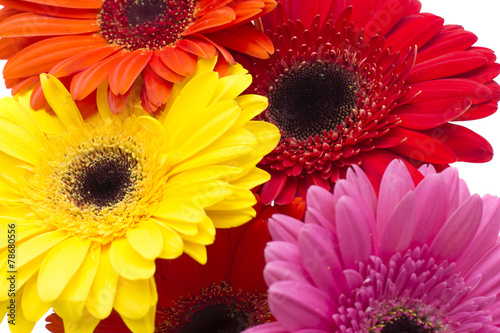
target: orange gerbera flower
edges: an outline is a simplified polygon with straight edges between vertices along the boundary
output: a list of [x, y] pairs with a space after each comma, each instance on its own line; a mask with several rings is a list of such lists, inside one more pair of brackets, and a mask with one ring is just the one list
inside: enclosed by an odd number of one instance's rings
[[273, 51], [273, 46], [269, 38], [249, 22], [272, 10], [276, 5], [275, 0], [4, 0], [0, 12], [0, 58], [8, 60], [3, 72], [7, 87], [13, 89], [12, 93], [16, 94], [29, 87], [36, 85], [31, 101], [32, 108], [37, 109], [46, 106], [39, 81], [38, 74], [46, 72], [60, 79], [71, 92], [72, 97], [82, 105], [90, 106], [95, 103], [85, 103], [86, 98], [93, 100], [96, 89], [105, 79], [109, 79], [108, 99], [113, 112], [118, 113], [126, 102], [134, 82], [140, 82], [142, 104], [146, 110], [153, 112], [166, 103], [172, 86], [194, 71], [198, 57], [213, 57], [220, 52], [219, 69], [222, 74], [229, 63], [234, 64], [234, 59], [225, 47], [259, 58], [267, 58]]

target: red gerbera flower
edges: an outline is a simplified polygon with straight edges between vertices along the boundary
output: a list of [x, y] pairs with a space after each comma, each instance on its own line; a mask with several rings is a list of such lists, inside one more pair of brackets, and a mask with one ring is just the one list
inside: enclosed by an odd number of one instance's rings
[[[189, 257], [184, 255], [174, 260], [158, 260], [155, 276], [159, 298], [157, 304], [155, 332], [172, 333], [190, 332], [209, 333], [220, 331], [238, 333], [249, 327], [267, 322], [273, 319], [267, 304], [267, 287], [263, 277], [263, 269], [265, 264], [264, 249], [270, 237], [267, 227], [267, 220], [274, 213], [284, 214], [297, 219], [301, 219], [305, 209], [305, 202], [299, 198], [295, 198], [290, 205], [276, 207], [264, 206], [259, 203], [254, 207], [258, 216], [248, 223], [237, 228], [218, 230], [215, 242], [207, 247], [208, 260], [206, 265], [201, 265]], [[130, 332], [118, 314], [113, 313], [99, 324], [93, 333], [122, 332]], [[65, 332], [62, 319], [53, 313], [47, 319], [47, 329], [55, 333]]]
[[267, 204], [274, 200], [280, 204], [286, 204], [295, 196], [304, 196], [307, 188], [313, 183], [329, 190], [337, 180], [344, 177], [347, 166], [359, 164], [376, 185], [388, 163], [398, 157], [403, 158], [410, 168], [425, 163], [433, 163], [438, 171], [454, 161], [485, 162], [492, 158], [492, 147], [484, 138], [464, 127], [449, 122], [483, 118], [495, 112], [500, 93], [499, 85], [492, 81], [500, 72], [500, 67], [492, 50], [471, 46], [478, 40], [475, 35], [456, 25], [443, 25], [444, 20], [432, 14], [420, 13], [421, 3], [416, 0], [340, 0], [281, 0], [276, 10], [262, 18], [264, 30], [273, 41], [276, 51], [268, 60], [243, 59], [254, 78], [251, 90], [269, 98], [269, 107], [260, 117], [277, 125], [282, 133], [282, 138], [277, 148], [262, 160], [261, 166], [269, 171], [273, 178], [261, 188], [262, 201]]
[[273, 51], [273, 46], [267, 36], [253, 27], [250, 21], [272, 10], [276, 4], [275, 0], [75, 0], [68, 1], [49, 0], [4, 0], [0, 12], [0, 58], [8, 60], [3, 72], [7, 87], [15, 94], [37, 83], [31, 102], [33, 108], [38, 109], [46, 105], [39, 82], [38, 74], [47, 72], [58, 78], [68, 86], [74, 99], [80, 101], [92, 95], [101, 82], [109, 78], [109, 100], [114, 112], [118, 112], [124, 104], [132, 86], [140, 75], [143, 79], [141, 97], [144, 108], [153, 112], [166, 103], [173, 83], [178, 82], [194, 71], [198, 57], [213, 57], [219, 52], [221, 71], [228, 62], [234, 64], [234, 59], [225, 48], [239, 51], [254, 57], [267, 58]]

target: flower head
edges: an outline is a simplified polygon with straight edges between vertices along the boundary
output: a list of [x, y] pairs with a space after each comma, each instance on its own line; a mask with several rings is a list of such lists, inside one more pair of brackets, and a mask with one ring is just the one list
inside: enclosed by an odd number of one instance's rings
[[500, 327], [498, 287], [500, 281], [498, 271], [500, 244], [500, 201], [498, 197], [471, 195], [454, 168], [449, 168], [438, 175], [432, 167], [420, 167], [425, 177], [416, 186], [405, 165], [397, 160], [390, 163], [384, 174], [377, 194], [364, 172], [356, 166], [349, 170], [345, 180], [340, 180], [332, 193], [316, 185], [308, 190], [305, 224], [286, 216], [275, 215], [268, 221], [272, 239], [265, 251], [267, 264], [264, 271], [266, 281], [269, 286], [269, 304], [277, 323], [263, 325], [247, 331], [248, 333], [281, 332], [479, 332], [498, 332]]
[[95, 90], [105, 79], [109, 79], [108, 99], [112, 111], [116, 113], [121, 111], [135, 81], [141, 88], [141, 99], [143, 107], [149, 112], [155, 112], [165, 104], [173, 84], [182, 80], [194, 71], [198, 57], [207, 58], [220, 54], [219, 70], [225, 72], [228, 62], [234, 65], [234, 59], [225, 47], [264, 59], [274, 50], [272, 44], [266, 35], [254, 28], [250, 22], [273, 9], [276, 4], [274, 0], [253, 1], [249, 0], [95, 0], [61, 1], [55, 0], [37, 1], [22, 0], [6, 3], [0, 12], [0, 34], [2, 38], [0, 57], [8, 60], [3, 72], [7, 85], [16, 94], [36, 84], [31, 100], [32, 107], [37, 110], [46, 104], [38, 77], [40, 73], [46, 72], [60, 79], [70, 89], [72, 98], [91, 109], [91, 103], [86, 100], [95, 98]]
[[[120, 115], [113, 115], [106, 101], [106, 85], [100, 86], [97, 94], [99, 113], [84, 121], [68, 92], [55, 77], [42, 75], [41, 80], [45, 95], [57, 116], [29, 109], [29, 93], [0, 101], [0, 155], [3, 164], [1, 180], [0, 211], [2, 232], [6, 232], [7, 224], [14, 224], [20, 261], [16, 262], [17, 278], [17, 311], [24, 325], [32, 325], [51, 307], [64, 319], [67, 329], [90, 330], [114, 308], [132, 330], [142, 326], [141, 332], [152, 330], [157, 298], [154, 277], [156, 258], [171, 259], [186, 253], [199, 263], [206, 263], [206, 245], [214, 243], [216, 228], [227, 228], [242, 225], [255, 216], [252, 188], [268, 179], [268, 174], [254, 167], [279, 139], [279, 131], [270, 124], [250, 120], [268, 104], [262, 96], [238, 95], [249, 86], [250, 78], [240, 66], [231, 66], [228, 77], [221, 80], [213, 69], [216, 59], [201, 59], [192, 75], [172, 88], [172, 98], [160, 118], [154, 118], [138, 106], [129, 103]], [[7, 268], [4, 260], [1, 276], [2, 301], [9, 302], [6, 281]], [[1, 254], [6, 258], [7, 241], [2, 244]]]
[[[255, 208], [258, 214], [253, 220], [239, 227], [225, 230], [218, 230], [214, 244], [207, 246], [208, 260], [206, 265], [201, 265], [185, 255], [173, 260], [158, 260], [155, 277], [159, 295], [154, 331], [166, 333], [193, 332], [199, 333], [226, 332], [238, 333], [251, 326], [268, 322], [272, 319], [267, 302], [267, 291], [262, 272], [265, 264], [264, 255], [264, 247], [270, 238], [267, 226], [267, 220], [271, 214], [277, 212], [301, 219], [304, 208], [304, 202], [298, 198], [289, 205], [283, 205], [278, 208], [262, 206], [259, 200]], [[116, 313], [99, 323], [94, 332], [99, 333], [128, 331], [124, 323]], [[49, 317], [47, 327], [51, 332], [58, 333], [64, 332], [61, 318], [54, 314]]]
[[408, 167], [431, 163], [439, 170], [455, 161], [484, 162], [492, 159], [492, 147], [484, 138], [462, 126], [448, 122], [483, 118], [495, 112], [500, 94], [499, 85], [492, 81], [500, 71], [500, 65], [496, 63], [493, 51], [473, 46], [478, 37], [458, 26], [443, 25], [443, 18], [430, 14], [420, 13], [420, 1], [356, 1], [282, 0], [274, 11], [262, 18], [264, 28], [275, 45], [275, 53], [268, 59], [247, 59], [247, 66], [254, 78], [250, 91], [269, 97], [269, 108], [259, 117], [278, 126], [282, 134], [280, 144], [262, 160], [261, 166], [272, 174], [271, 181], [265, 184], [260, 192], [264, 203], [286, 204], [295, 196], [304, 197], [308, 187], [314, 184], [330, 189], [339, 178], [344, 178], [348, 166], [359, 165], [374, 183], [378, 183], [388, 163], [398, 156], [406, 161]]

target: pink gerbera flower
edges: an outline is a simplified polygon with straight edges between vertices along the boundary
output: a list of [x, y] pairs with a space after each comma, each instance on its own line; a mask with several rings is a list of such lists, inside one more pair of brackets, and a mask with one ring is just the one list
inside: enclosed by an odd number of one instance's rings
[[283, 135], [277, 147], [262, 160], [261, 166], [271, 173], [272, 179], [262, 187], [261, 196], [264, 203], [286, 204], [296, 196], [303, 197], [309, 185], [318, 185], [330, 190], [339, 178], [343, 178], [349, 165], [359, 165], [375, 184], [379, 183], [382, 174], [390, 161], [398, 157], [417, 167], [424, 163], [433, 163], [438, 171], [455, 161], [486, 162], [492, 158], [492, 148], [486, 140], [466, 127], [448, 122], [483, 118], [496, 112], [500, 89], [493, 80], [500, 71], [500, 67], [492, 50], [473, 46], [477, 39], [475, 35], [456, 25], [444, 25], [444, 20], [436, 15], [420, 12], [421, 3], [416, 0], [281, 0], [275, 10], [262, 18], [264, 30], [275, 45], [275, 53], [268, 59], [248, 59], [247, 66], [254, 78], [250, 91], [269, 97], [269, 108], [258, 117], [275, 124]]
[[305, 223], [282, 215], [274, 215], [268, 224], [273, 240], [266, 249], [265, 279], [269, 287], [269, 305], [277, 322], [252, 328], [246, 333], [266, 333], [297, 332], [305, 333], [360, 332], [500, 332], [500, 277], [498, 270], [500, 259], [500, 202], [497, 197], [472, 195], [453, 167], [437, 175], [432, 167], [420, 168], [425, 177], [416, 186], [403, 162], [395, 161], [390, 163], [382, 178], [378, 195], [363, 171], [358, 167], [348, 170], [346, 180], [340, 180], [333, 193], [315, 185], [308, 190]]

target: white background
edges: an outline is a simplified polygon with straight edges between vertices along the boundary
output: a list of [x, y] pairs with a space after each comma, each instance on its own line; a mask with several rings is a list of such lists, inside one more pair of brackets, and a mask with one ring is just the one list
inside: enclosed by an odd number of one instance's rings
[[[460, 24], [467, 30], [476, 34], [480, 38], [475, 45], [487, 47], [494, 50], [500, 58], [500, 0], [422, 0], [422, 12], [429, 12], [445, 18], [445, 24]], [[461, 176], [467, 183], [472, 193], [500, 195], [500, 112], [485, 119], [459, 123], [468, 127], [486, 138], [492, 145], [496, 154], [491, 162], [481, 164], [461, 163], [454, 164], [459, 170]], [[0, 97], [9, 96], [10, 92], [5, 87], [2, 80], [0, 80]], [[34, 332], [48, 332], [44, 327], [45, 323], [42, 319], [36, 326]], [[0, 326], [0, 332], [8, 332], [7, 326], [4, 320]], [[0, 62], [2, 69], [5, 62]]]

